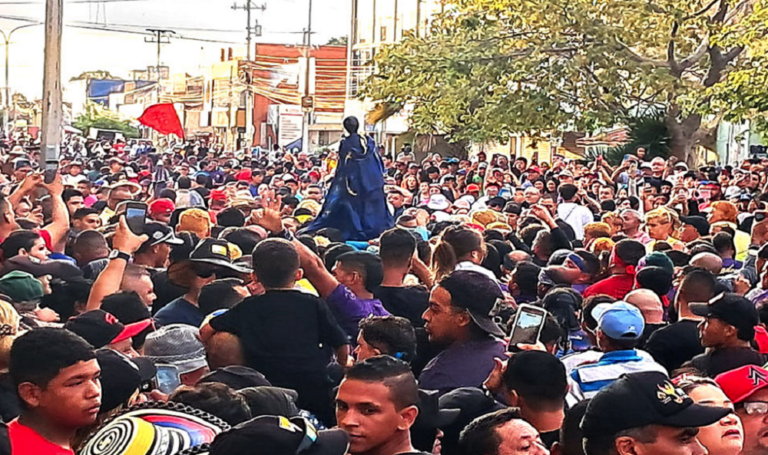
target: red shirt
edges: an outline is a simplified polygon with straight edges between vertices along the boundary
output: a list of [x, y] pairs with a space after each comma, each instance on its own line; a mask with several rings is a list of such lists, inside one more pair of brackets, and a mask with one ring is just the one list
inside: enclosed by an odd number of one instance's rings
[[585, 298], [595, 295], [601, 294], [605, 294], [619, 300], [623, 299], [627, 294], [633, 290], [635, 282], [635, 275], [623, 274], [621, 275], [614, 275], [598, 282], [589, 287], [584, 291], [583, 296]]
[[45, 439], [32, 429], [19, 423], [17, 418], [8, 424], [8, 431], [12, 455], [39, 455], [43, 454], [50, 455], [74, 455], [73, 450], [59, 446], [50, 442]]

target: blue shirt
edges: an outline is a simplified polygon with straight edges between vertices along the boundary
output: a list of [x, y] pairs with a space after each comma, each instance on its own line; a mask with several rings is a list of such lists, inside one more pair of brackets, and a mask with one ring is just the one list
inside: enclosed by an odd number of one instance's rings
[[197, 306], [194, 305], [182, 297], [180, 297], [174, 300], [157, 312], [154, 319], [160, 326], [164, 326], [172, 324], [185, 324], [194, 326], [198, 328], [200, 327], [205, 317]]
[[506, 348], [504, 342], [491, 336], [484, 339], [451, 345], [430, 361], [419, 376], [419, 387], [428, 390], [438, 390], [441, 395], [461, 387], [480, 387], [493, 369], [495, 358], [508, 359], [505, 354]]

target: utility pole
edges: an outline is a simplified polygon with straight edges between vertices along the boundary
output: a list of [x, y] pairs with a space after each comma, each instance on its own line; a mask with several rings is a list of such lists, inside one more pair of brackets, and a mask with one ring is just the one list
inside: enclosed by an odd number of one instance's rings
[[61, 56], [61, 48], [63, 21], [63, 0], [46, 0], [44, 60], [42, 126], [40, 165], [46, 169], [55, 169], [58, 165], [58, 160], [61, 137], [62, 117]]
[[310, 133], [309, 129], [311, 117], [314, 107], [314, 100], [311, 89], [311, 59], [310, 55], [311, 49], [312, 23], [312, 0], [309, 0], [308, 15], [308, 24], [305, 35], [306, 53], [306, 70], [304, 87], [305, 89], [301, 101], [303, 113], [302, 144], [302, 151], [310, 153]]
[[247, 60], [251, 61], [251, 42], [252, 36], [261, 37], [261, 25], [259, 25], [257, 20], [255, 26], [252, 26], [251, 11], [254, 10], [261, 10], [262, 12], [266, 10], [266, 4], [259, 6], [254, 5], [251, 0], [246, 0], [245, 4], [238, 6], [236, 2], [231, 8], [233, 10], [245, 10], [247, 14], [247, 24], [246, 29], [247, 33], [246, 37], [247, 49]]
[[157, 64], [156, 68], [157, 76], [157, 90], [158, 102], [160, 101], [162, 73], [161, 72], [161, 44], [170, 44], [170, 35], [176, 35], [175, 31], [167, 29], [148, 29], [146, 30], [156, 35], [151, 38], [145, 38], [145, 42], [148, 43], [157, 44]]
[[4, 31], [0, 30], [0, 35], [1, 33], [5, 44], [5, 97], [4, 110], [5, 108], [3, 130], [6, 137], [9, 137], [9, 124], [11, 108], [11, 99], [9, 83], [9, 49], [11, 37], [15, 31], [25, 28], [40, 25], [40, 23], [35, 23], [33, 24], [28, 24], [22, 25], [13, 29], [7, 34]]
[[[252, 36], [261, 37], [261, 27], [256, 20], [255, 26], [252, 26], [251, 11], [255, 9], [261, 10], [262, 12], [266, 10], [266, 4], [259, 6], [254, 5], [251, 0], [245, 0], [245, 4], [238, 6], [237, 3], [233, 4], [232, 10], [245, 10], [247, 14], [246, 39], [247, 54], [246, 59], [247, 63], [251, 61], [251, 44]], [[250, 75], [247, 80], [249, 84], [245, 90], [245, 119], [246, 127], [245, 136], [248, 141], [249, 150], [253, 142], [255, 130], [253, 123], [253, 94], [250, 84], [252, 83], [251, 76], [251, 68], [250, 65], [246, 68]]]

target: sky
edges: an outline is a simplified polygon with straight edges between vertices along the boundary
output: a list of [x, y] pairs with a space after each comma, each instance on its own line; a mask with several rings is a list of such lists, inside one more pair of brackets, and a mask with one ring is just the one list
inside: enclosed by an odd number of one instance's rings
[[[171, 38], [171, 44], [163, 45], [161, 53], [162, 64], [170, 66], [171, 73], [187, 72], [192, 75], [202, 74], [202, 68], [220, 59], [220, 48], [235, 47], [235, 54], [244, 54], [246, 11], [232, 10], [233, 0], [107, 0], [103, 3], [96, 3], [92, 0], [64, 0], [64, 30], [62, 40], [62, 81], [66, 91], [67, 81], [85, 71], [106, 70], [119, 77], [127, 78], [129, 71], [156, 65], [156, 44], [145, 43], [145, 28], [173, 29], [182, 37], [223, 42], [213, 42]], [[41, 98], [44, 50], [44, 27], [40, 25], [21, 29], [12, 33], [9, 51], [9, 83], [12, 92], [19, 92], [30, 98]], [[253, 11], [253, 17], [263, 28], [263, 36], [254, 38], [254, 42], [294, 44], [302, 44], [302, 31], [307, 25], [309, 0], [254, 0], [255, 5], [266, 4], [266, 11]], [[312, 44], [324, 44], [331, 38], [348, 34], [350, 25], [351, 0], [311, 0], [313, 4]], [[7, 34], [14, 28], [26, 24], [45, 21], [45, 0], [0, 0], [0, 29]], [[117, 33], [90, 29], [105, 27], [134, 33]], [[6, 86], [2, 73], [0, 77], [0, 86]], [[0, 65], [4, 66], [3, 54], [0, 54]], [[246, 0], [238, 0], [238, 5], [243, 5]]]

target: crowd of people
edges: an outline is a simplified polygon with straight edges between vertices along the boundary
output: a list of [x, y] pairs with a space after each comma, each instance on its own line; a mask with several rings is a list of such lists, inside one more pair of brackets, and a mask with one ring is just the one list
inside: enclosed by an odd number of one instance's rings
[[[47, 174], [38, 167], [39, 152], [21, 142], [0, 150], [0, 408], [0, 454], [174, 455], [207, 453], [213, 455], [506, 455], [529, 454], [584, 455], [768, 455], [768, 159], [748, 159], [734, 165], [691, 167], [672, 158], [650, 156], [641, 148], [616, 166], [554, 155], [550, 163], [479, 152], [467, 159], [415, 152], [407, 145], [391, 156], [345, 121], [349, 134], [338, 152], [312, 154], [284, 150], [231, 152], [199, 142], [160, 148], [134, 142], [75, 140], [63, 147], [57, 174]], [[532, 340], [512, 342], [524, 310], [544, 315]]]

